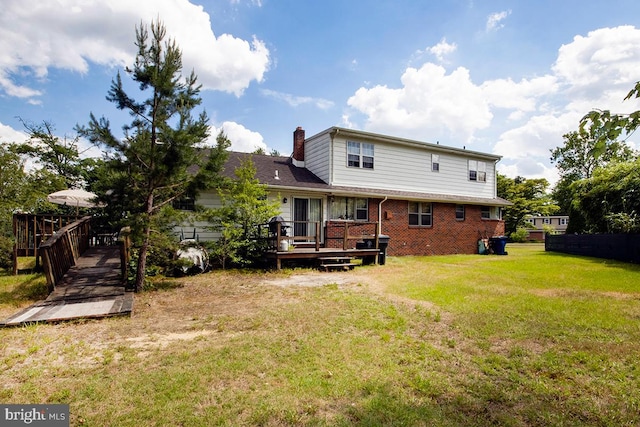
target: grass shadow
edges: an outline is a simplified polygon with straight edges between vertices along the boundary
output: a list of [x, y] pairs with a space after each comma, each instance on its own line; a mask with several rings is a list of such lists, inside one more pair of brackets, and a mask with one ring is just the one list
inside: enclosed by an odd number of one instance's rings
[[0, 275], [0, 305], [19, 306], [26, 302], [33, 302], [38, 300], [45, 299], [48, 295], [48, 289], [44, 275], [40, 274], [17, 275], [15, 276], [2, 272]]

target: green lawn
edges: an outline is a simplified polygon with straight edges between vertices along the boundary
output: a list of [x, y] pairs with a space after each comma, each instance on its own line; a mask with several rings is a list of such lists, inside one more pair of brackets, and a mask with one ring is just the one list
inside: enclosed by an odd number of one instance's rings
[[[640, 266], [543, 252], [541, 245], [507, 245], [508, 256], [389, 257], [385, 266], [358, 267], [350, 273], [318, 273], [298, 270], [279, 273], [214, 272], [174, 282], [164, 290], [137, 295], [133, 317], [0, 330], [0, 403], [70, 403], [73, 425], [110, 426], [173, 425], [196, 426], [226, 425], [453, 426], [640, 425]], [[40, 278], [12, 281], [0, 276], [0, 313], [10, 314], [18, 306], [23, 306]], [[295, 281], [299, 274], [324, 282], [322, 286], [275, 286], [280, 280]]]

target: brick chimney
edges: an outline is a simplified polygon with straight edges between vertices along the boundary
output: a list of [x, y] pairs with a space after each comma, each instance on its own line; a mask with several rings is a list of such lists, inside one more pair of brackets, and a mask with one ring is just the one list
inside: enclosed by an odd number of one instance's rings
[[297, 127], [293, 134], [293, 165], [300, 167], [304, 167], [304, 154], [305, 132], [302, 127]]

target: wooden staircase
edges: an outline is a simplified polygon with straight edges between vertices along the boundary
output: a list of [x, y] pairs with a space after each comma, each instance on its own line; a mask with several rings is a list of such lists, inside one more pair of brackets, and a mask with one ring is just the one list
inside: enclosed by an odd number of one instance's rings
[[356, 265], [350, 262], [355, 258], [348, 256], [334, 256], [330, 257], [318, 257], [319, 265], [319, 269], [326, 272], [331, 271], [339, 270], [346, 271], [352, 270]]

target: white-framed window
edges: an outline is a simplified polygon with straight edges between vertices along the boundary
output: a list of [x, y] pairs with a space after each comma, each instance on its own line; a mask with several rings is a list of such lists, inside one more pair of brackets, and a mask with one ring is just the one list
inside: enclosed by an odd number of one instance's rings
[[330, 204], [330, 219], [368, 221], [368, 198], [358, 198], [334, 197]]
[[484, 219], [488, 219], [497, 220], [501, 219], [501, 209], [497, 207], [487, 206], [482, 206], [481, 209], [481, 218]]
[[562, 225], [568, 225], [568, 218], [560, 218], [559, 220], [559, 224]]
[[349, 141], [347, 141], [347, 166], [352, 167], [370, 169], [374, 169], [374, 145], [369, 143], [364, 143]]
[[409, 202], [408, 206], [409, 226], [423, 226], [428, 227], [432, 226], [432, 213], [433, 209], [431, 203], [417, 202]]
[[432, 154], [431, 157], [431, 170], [434, 172], [439, 172], [440, 168], [439, 154]]
[[486, 182], [486, 163], [482, 161], [472, 160], [468, 160], [468, 176], [470, 181]]
[[491, 208], [487, 206], [482, 206], [481, 209], [481, 218], [484, 219], [490, 219], [491, 215]]
[[465, 219], [465, 205], [456, 205], [455, 216], [457, 221], [464, 221]]
[[551, 223], [551, 219], [549, 218], [543, 218], [543, 224], [548, 225], [552, 224]]

